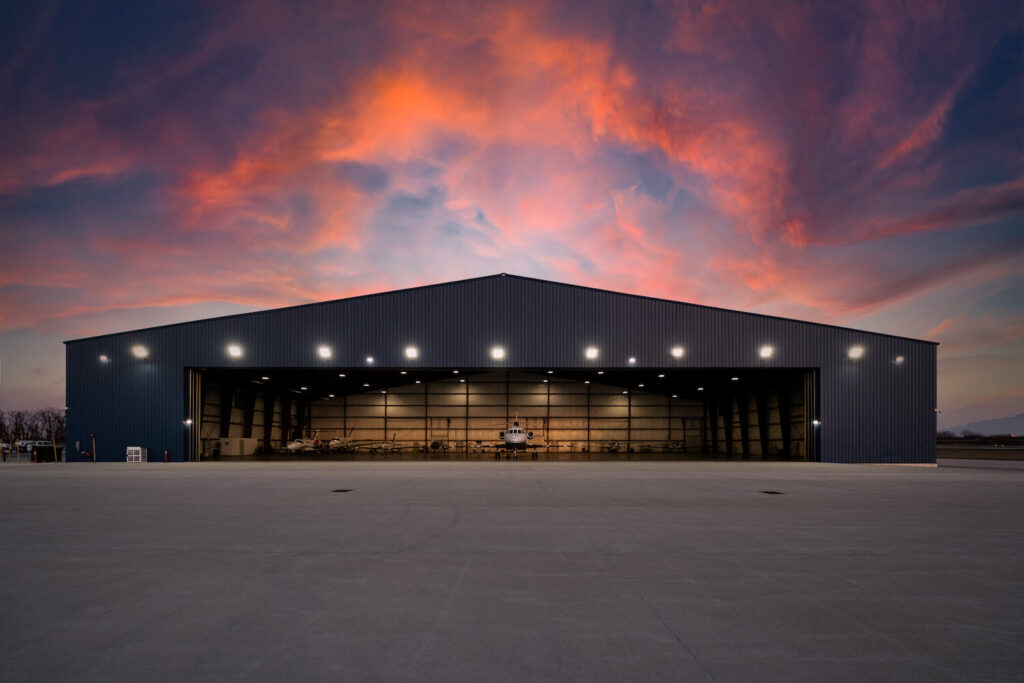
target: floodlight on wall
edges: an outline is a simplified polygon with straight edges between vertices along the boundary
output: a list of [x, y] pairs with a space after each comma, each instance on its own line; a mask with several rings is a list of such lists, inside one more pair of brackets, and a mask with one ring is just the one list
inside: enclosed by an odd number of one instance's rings
[[599, 375], [603, 375], [604, 373], [604, 371], [597, 371], [598, 376]]
[[659, 373], [658, 378], [664, 378], [665, 376], [664, 374], [660, 374]]
[[772, 357], [774, 353], [774, 348], [769, 345], [765, 345], [759, 348], [759, 357], [762, 359], [768, 359]]
[[363, 387], [366, 388], [370, 387], [370, 384], [368, 383], [363, 383]]
[[673, 358], [678, 359], [682, 358], [685, 354], [685, 349], [680, 346], [674, 346], [670, 351]]
[[672, 398], [674, 399], [679, 397], [678, 396], [677, 394], [672, 394]]
[[229, 344], [226, 348], [227, 355], [233, 358], [241, 358], [243, 354], [243, 350], [240, 344]]
[[401, 371], [400, 374], [403, 375], [407, 375], [407, 371]]
[[738, 381], [739, 379], [740, 378], [735, 376], [730, 378], [731, 381]]
[[413, 360], [418, 358], [419, 353], [417, 347], [409, 345], [404, 350], [404, 354], [407, 359]]
[[183, 420], [183, 424], [186, 426], [190, 426], [193, 424], [193, 420], [190, 418]]
[[639, 385], [638, 383], [638, 388], [643, 388], [645, 384], [641, 383]]
[[263, 376], [260, 378], [264, 381], [269, 381], [269, 376]]
[[593, 346], [585, 348], [584, 355], [587, 360], [595, 360], [598, 358], [599, 352], [597, 348]]
[[465, 383], [466, 380], [464, 379], [460, 379], [460, 383]]
[[322, 359], [330, 359], [332, 356], [332, 350], [329, 346], [325, 345], [320, 345], [317, 350], [317, 355]]
[[419, 380], [415, 380], [415, 384], [419, 384], [422, 382]]
[[101, 354], [99, 357], [99, 361], [103, 363], [106, 363], [110, 361], [109, 357], [105, 354]]
[[848, 357], [852, 360], [857, 360], [863, 357], [865, 351], [863, 346], [856, 345], [849, 348], [847, 353]]
[[590, 380], [585, 380], [584, 383], [585, 384], [589, 385], [590, 384]]
[[628, 364], [631, 365], [635, 365], [637, 361], [635, 357], [629, 357], [628, 360]]
[[145, 346], [141, 345], [135, 345], [131, 348], [131, 352], [134, 357], [139, 359], [143, 359], [147, 358], [149, 354], [149, 350]]
[[333, 394], [329, 394], [328, 397], [331, 398], [335, 398], [335, 395]]
[[699, 387], [698, 386], [697, 391], [704, 391], [704, 387]]
[[366, 364], [371, 365], [374, 363], [374, 357], [372, 356], [367, 356], [365, 360]]
[[813, 426], [817, 427], [821, 425], [821, 421], [819, 420], [813, 420], [812, 422]]
[[341, 373], [337, 376], [340, 378], [345, 378], [346, 376], [346, 374], [345, 373]]
[[903, 356], [897, 356], [894, 361], [897, 364], [902, 364], [905, 360]]
[[492, 359], [498, 361], [502, 361], [505, 357], [506, 353], [504, 348], [499, 346], [495, 346], [491, 348], [490, 353]]
[[300, 389], [301, 391], [305, 391], [309, 388], [305, 386], [301, 386]]

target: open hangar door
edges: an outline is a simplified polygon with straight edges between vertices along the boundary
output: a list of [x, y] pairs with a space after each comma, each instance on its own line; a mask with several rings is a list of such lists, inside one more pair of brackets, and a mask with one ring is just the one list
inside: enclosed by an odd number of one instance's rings
[[[656, 368], [630, 369], [404, 369], [209, 368], [186, 370], [189, 425], [187, 431], [191, 457], [286, 456], [292, 458], [401, 457], [488, 458], [494, 455], [500, 434], [515, 420], [534, 435], [531, 442], [543, 459], [588, 459], [637, 457], [774, 460], [817, 460], [812, 416], [815, 412], [817, 372], [810, 369], [702, 369]], [[309, 443], [289, 451], [297, 438]]]

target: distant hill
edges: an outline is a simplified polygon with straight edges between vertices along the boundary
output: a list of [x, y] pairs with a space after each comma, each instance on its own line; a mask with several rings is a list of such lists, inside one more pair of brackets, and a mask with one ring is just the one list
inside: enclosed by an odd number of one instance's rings
[[969, 431], [984, 435], [1009, 434], [1015, 434], [1020, 435], [1024, 434], [1024, 412], [1015, 416], [978, 421], [965, 424], [954, 427], [949, 430], [955, 433], [960, 433], [964, 431]]

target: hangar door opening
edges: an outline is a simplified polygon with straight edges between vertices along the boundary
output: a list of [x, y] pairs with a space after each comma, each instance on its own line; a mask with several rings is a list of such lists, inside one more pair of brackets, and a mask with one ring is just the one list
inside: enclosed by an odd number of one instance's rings
[[526, 432], [532, 432], [531, 448], [545, 459], [594, 459], [641, 455], [670, 458], [781, 460], [817, 460], [812, 420], [816, 389], [816, 371], [805, 369], [690, 370], [686, 369], [387, 369], [209, 368], [187, 370], [190, 453], [195, 457], [425, 457], [487, 458], [503, 445], [502, 434], [516, 420]]

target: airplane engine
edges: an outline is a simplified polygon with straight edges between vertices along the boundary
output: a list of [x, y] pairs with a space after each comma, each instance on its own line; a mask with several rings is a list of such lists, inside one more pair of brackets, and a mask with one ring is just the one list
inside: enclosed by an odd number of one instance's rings
[[529, 439], [533, 439], [534, 433], [531, 431], [527, 433], [527, 438]]
[[505, 433], [506, 432], [502, 431], [500, 432], [499, 433], [499, 439], [504, 439], [505, 435]]

